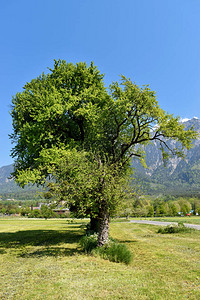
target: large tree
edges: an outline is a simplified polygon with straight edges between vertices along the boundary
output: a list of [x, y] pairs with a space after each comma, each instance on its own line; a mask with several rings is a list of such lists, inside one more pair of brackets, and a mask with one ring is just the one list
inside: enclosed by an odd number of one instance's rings
[[[92, 220], [97, 220], [99, 234], [98, 241], [99, 246], [103, 245], [108, 238], [110, 217], [115, 212], [121, 201], [127, 194], [126, 180], [132, 157], [140, 159], [141, 163], [145, 163], [145, 145], [155, 140], [159, 141], [164, 160], [174, 155], [184, 157], [184, 148], [189, 149], [192, 145], [192, 140], [197, 137], [196, 132], [192, 129], [186, 131], [178, 118], [168, 114], [160, 108], [156, 99], [155, 92], [151, 91], [148, 86], [140, 88], [130, 80], [122, 76], [120, 83], [112, 83], [108, 92], [104, 86], [103, 76], [92, 63], [88, 66], [84, 63], [68, 64], [64, 61], [55, 61], [54, 67], [48, 75], [44, 74], [25, 85], [23, 92], [16, 94], [12, 101], [13, 133], [10, 137], [15, 145], [11, 154], [15, 161], [15, 167], [13, 175], [17, 182], [22, 186], [30, 182], [34, 183], [43, 184], [50, 178], [54, 180], [50, 183], [50, 191], [59, 198], [64, 198], [72, 209], [75, 209], [82, 214], [89, 214]], [[174, 143], [174, 148], [169, 148], [168, 139], [172, 139], [180, 143]]]

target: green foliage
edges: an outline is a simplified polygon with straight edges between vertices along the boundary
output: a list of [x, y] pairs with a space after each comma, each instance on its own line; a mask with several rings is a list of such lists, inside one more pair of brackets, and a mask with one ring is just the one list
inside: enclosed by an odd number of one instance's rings
[[110, 238], [107, 243], [103, 246], [101, 247], [97, 247], [97, 241], [98, 237], [97, 233], [92, 235], [87, 235], [81, 238], [80, 243], [81, 246], [83, 250], [87, 253], [94, 255], [98, 255], [101, 257], [110, 261], [119, 263], [120, 262], [127, 264], [129, 264], [132, 260], [132, 255], [125, 244], [120, 244]]
[[125, 244], [120, 244], [113, 241], [110, 241], [103, 246], [104, 247], [99, 247], [93, 250], [92, 252], [101, 256], [102, 258], [107, 259], [110, 261], [120, 263], [130, 264], [132, 260], [132, 255], [131, 253]]
[[[11, 114], [13, 118], [13, 130], [12, 139], [17, 140], [17, 144], [12, 153], [13, 157], [17, 157], [14, 174], [17, 179], [20, 171], [25, 170], [30, 174], [30, 165], [35, 167], [39, 165], [40, 152], [44, 149], [50, 149], [54, 146], [67, 145], [71, 147], [84, 145], [88, 150], [92, 145], [92, 141], [99, 139], [93, 127], [98, 127], [97, 121], [99, 121], [99, 111], [108, 97], [105, 90], [102, 79], [103, 77], [92, 63], [89, 67], [84, 63], [80, 63], [76, 65], [68, 64], [64, 61], [55, 61], [54, 68], [50, 74], [40, 76], [25, 85], [23, 93], [18, 93], [13, 99], [13, 108]], [[32, 174], [32, 182], [39, 181], [39, 174], [36, 172]], [[48, 174], [44, 168], [43, 175]], [[24, 185], [28, 182], [24, 179]]]
[[25, 209], [25, 216], [28, 216], [28, 218], [43, 218], [47, 219], [54, 218], [65, 218], [68, 216], [62, 215], [58, 215], [57, 213], [53, 212], [51, 208], [47, 207], [46, 205], [42, 205], [41, 208], [42, 209], [36, 209], [28, 211], [28, 209]]
[[42, 215], [40, 210], [38, 209], [36, 209], [32, 211], [28, 214], [28, 218], [42, 218]]
[[158, 233], [164, 234], [179, 233], [188, 233], [193, 231], [196, 229], [186, 227], [183, 223], [184, 222], [179, 222], [177, 227], [177, 225], [167, 225], [169, 226], [159, 228]]
[[[200, 209], [200, 199], [193, 197], [194, 198], [188, 197], [174, 197], [170, 195], [162, 196], [154, 196], [147, 195], [133, 198], [132, 203], [132, 208], [130, 212], [129, 211], [129, 216], [136, 217], [153, 217], [155, 212], [155, 217], [160, 217], [169, 216], [169, 217], [186, 215], [189, 213], [196, 215]], [[126, 211], [124, 207], [119, 216], [126, 216]]]
[[35, 218], [46, 218], [44, 219], [53, 218], [66, 218], [70, 216], [65, 214], [60, 214], [60, 215], [53, 211], [53, 204], [49, 205], [44, 201], [42, 205], [41, 204], [41, 208], [33, 209], [33, 207], [39, 207], [39, 202], [37, 201], [14, 201], [8, 200], [6, 201], [2, 200], [4, 201], [0, 201], [0, 213], [8, 215], [18, 214], [24, 217]]
[[76, 217], [82, 217], [91, 214], [95, 217], [98, 213], [98, 208], [103, 199], [106, 199], [109, 214], [112, 216], [123, 199], [127, 198], [128, 194], [127, 177], [121, 175], [119, 167], [108, 166], [105, 161], [103, 165], [100, 158], [90, 153], [83, 151], [61, 149], [54, 149], [56, 148], [44, 152], [45, 158], [51, 160], [53, 157], [53, 164], [50, 165], [48, 170], [54, 179], [54, 181], [48, 183], [48, 191], [45, 196], [48, 198], [52, 198], [57, 201], [64, 200], [66, 201], [67, 205]]
[[30, 207], [25, 207], [21, 208], [21, 215], [24, 216], [28, 216], [31, 212], [31, 211]]
[[89, 253], [87, 254], [91, 253], [91, 251], [97, 247], [97, 238], [98, 238], [97, 234], [92, 234], [94, 235], [87, 235], [82, 237], [80, 241], [80, 244], [84, 252]]
[[153, 217], [154, 215], [154, 209], [152, 205], [147, 207], [148, 211], [147, 217], [148, 216], [149, 217]]
[[55, 212], [54, 214], [51, 208], [50, 208], [46, 205], [42, 205], [41, 208], [41, 213], [42, 217], [46, 219], [50, 218], [55, 217]]

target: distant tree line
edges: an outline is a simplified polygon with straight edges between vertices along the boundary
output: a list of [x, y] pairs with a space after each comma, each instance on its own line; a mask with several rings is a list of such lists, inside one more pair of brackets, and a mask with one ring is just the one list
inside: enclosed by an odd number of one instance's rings
[[[139, 196], [129, 200], [122, 206], [118, 212], [117, 216], [124, 217], [152, 217], [177, 216], [186, 215], [191, 213], [191, 215], [200, 215], [200, 199], [195, 197], [176, 197], [169, 195], [165, 196]], [[20, 201], [2, 200], [0, 203], [0, 214], [5, 215], [13, 215], [17, 214], [21, 216], [32, 218], [50, 218], [65, 217], [65, 215], [59, 215], [52, 209], [56, 208], [56, 204], [52, 204], [48, 206], [44, 203], [39, 210], [34, 208], [39, 207], [39, 201], [33, 200]], [[71, 213], [66, 216], [76, 217], [72, 211]]]
[[52, 205], [48, 206], [46, 203], [42, 204], [40, 208], [39, 207], [39, 202], [37, 201], [27, 201], [29, 200], [23, 201], [17, 201], [7, 200], [5, 201], [0, 201], [0, 215], [8, 215], [10, 216], [17, 215], [30, 218], [43, 218], [48, 219], [46, 218], [51, 218], [68, 217], [65, 215], [59, 215], [55, 212], [53, 211], [54, 205]]
[[196, 215], [200, 215], [200, 199], [193, 197], [176, 197], [169, 195], [165, 196], [141, 196], [136, 198], [132, 201], [126, 204], [123, 209], [119, 214], [120, 216], [129, 217], [127, 216], [136, 217], [152, 217], [177, 216], [182, 215], [186, 216], [187, 214]]

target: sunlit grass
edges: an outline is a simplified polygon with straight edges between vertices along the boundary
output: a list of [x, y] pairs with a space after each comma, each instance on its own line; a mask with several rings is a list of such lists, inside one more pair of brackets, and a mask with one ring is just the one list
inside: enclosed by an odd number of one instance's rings
[[191, 233], [168, 234], [164, 235], [157, 233], [158, 227], [149, 225], [126, 223], [111, 223], [111, 236], [121, 242], [125, 243], [133, 255], [133, 260], [130, 265], [110, 262], [97, 257], [92, 257], [83, 253], [79, 247], [79, 241], [84, 232], [82, 224], [87, 221], [79, 221], [68, 224], [66, 220], [0, 220], [0, 299], [130, 299], [200, 299], [200, 241], [200, 231], [195, 231]]

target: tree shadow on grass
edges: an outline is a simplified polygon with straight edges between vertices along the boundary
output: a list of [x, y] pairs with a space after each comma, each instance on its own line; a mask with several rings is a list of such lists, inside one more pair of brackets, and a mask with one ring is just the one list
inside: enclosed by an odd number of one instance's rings
[[5, 253], [5, 250], [9, 249], [13, 250], [17, 250], [17, 255], [21, 257], [42, 256], [70, 256], [81, 251], [77, 249], [77, 247], [73, 248], [73, 244], [78, 243], [83, 234], [82, 230], [75, 230], [72, 229], [68, 230], [61, 231], [53, 230], [33, 230], [21, 231], [9, 233], [0, 233], [0, 254]]
[[72, 256], [78, 253], [79, 253], [83, 252], [76, 248], [72, 248], [56, 247], [44, 247], [42, 248], [41, 248], [31, 252], [31, 251], [29, 252], [25, 249], [24, 249], [17, 255], [20, 257], [24, 258], [37, 257], [52, 256], [56, 257], [67, 256]]

